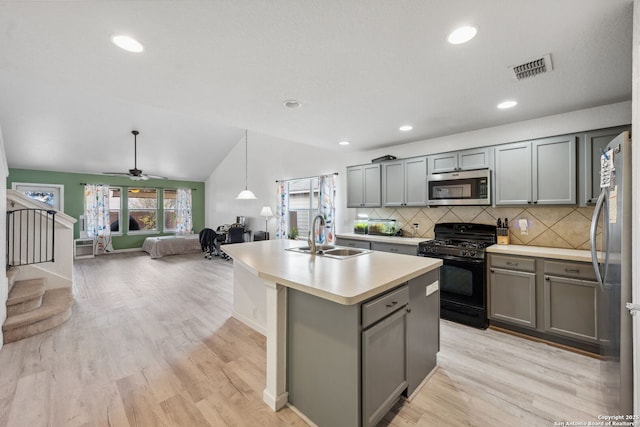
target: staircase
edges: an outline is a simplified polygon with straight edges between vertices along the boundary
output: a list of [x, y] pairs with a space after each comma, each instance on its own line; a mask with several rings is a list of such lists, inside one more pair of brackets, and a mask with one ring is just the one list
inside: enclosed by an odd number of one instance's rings
[[20, 340], [43, 332], [52, 329], [68, 320], [72, 312], [73, 296], [71, 288], [46, 289], [45, 279], [41, 278], [21, 280], [16, 280], [17, 272], [9, 273], [18, 269], [11, 269], [7, 275], [9, 279], [9, 292], [7, 302], [7, 318], [2, 328], [4, 343], [8, 343]]
[[[55, 328], [70, 318], [73, 304], [73, 227], [76, 220], [62, 212], [56, 212], [53, 225], [49, 225], [36, 214], [37, 219], [20, 222], [7, 220], [6, 249], [7, 266], [18, 266], [7, 268], [6, 319], [3, 323], [0, 344], [14, 342]], [[6, 190], [7, 211], [14, 211], [22, 209], [35, 210], [51, 208], [12, 190]], [[50, 232], [51, 227], [55, 228], [55, 236], [41, 240], [38, 236]], [[4, 315], [4, 310], [0, 310], [0, 323]], [[38, 257], [42, 253], [46, 254], [44, 258]], [[26, 240], [17, 236], [27, 236]]]

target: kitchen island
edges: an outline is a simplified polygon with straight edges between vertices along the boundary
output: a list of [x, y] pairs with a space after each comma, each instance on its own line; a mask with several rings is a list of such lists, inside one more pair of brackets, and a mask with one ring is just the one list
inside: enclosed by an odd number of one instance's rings
[[[435, 357], [439, 344], [439, 308], [438, 275], [442, 260], [377, 252], [372, 252], [343, 259], [295, 252], [284, 249], [305, 245], [302, 241], [272, 240], [224, 246], [224, 250], [234, 259], [234, 288], [257, 277], [266, 295], [265, 332], [267, 339], [266, 387], [262, 397], [272, 409], [277, 410], [289, 402], [316, 424], [354, 426], [371, 424], [366, 409], [377, 397], [367, 385], [367, 375], [363, 366], [371, 363], [367, 355], [367, 330], [373, 331], [385, 322], [393, 323], [407, 334], [391, 338], [405, 340], [407, 385], [401, 391], [410, 395], [435, 367]], [[388, 306], [397, 312], [379, 321], [364, 325], [365, 310], [373, 313]], [[389, 401], [375, 413], [388, 409]], [[257, 286], [255, 281], [244, 289]]]

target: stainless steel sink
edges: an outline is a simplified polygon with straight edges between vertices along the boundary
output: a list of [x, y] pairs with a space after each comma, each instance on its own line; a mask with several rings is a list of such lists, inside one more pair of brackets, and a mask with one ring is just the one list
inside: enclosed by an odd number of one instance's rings
[[[338, 247], [331, 245], [317, 245], [317, 250], [316, 255], [321, 256], [328, 257], [326, 258], [343, 259], [350, 258], [356, 256], [365, 254], [373, 252], [371, 250], [355, 248], [342, 247]], [[302, 247], [288, 248], [285, 250], [296, 252], [305, 253], [310, 254], [310, 249], [307, 245]]]

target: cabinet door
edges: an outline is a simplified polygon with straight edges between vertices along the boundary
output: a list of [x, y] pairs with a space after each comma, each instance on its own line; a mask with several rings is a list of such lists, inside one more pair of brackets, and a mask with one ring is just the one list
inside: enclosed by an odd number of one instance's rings
[[431, 174], [454, 171], [458, 168], [458, 152], [449, 152], [447, 153], [442, 153], [429, 156], [429, 173]]
[[426, 179], [427, 171], [427, 157], [405, 159], [405, 206], [427, 206], [427, 183]]
[[362, 396], [363, 426], [375, 426], [388, 411], [407, 386], [407, 370], [406, 309], [402, 308], [362, 333]]
[[475, 169], [490, 168], [490, 156], [491, 148], [479, 148], [477, 149], [472, 149], [460, 151], [458, 153], [458, 166], [459, 170], [470, 170]]
[[405, 201], [404, 186], [405, 186], [404, 179], [404, 161], [400, 160], [401, 161], [384, 162], [382, 168], [383, 166], [383, 205], [394, 207], [404, 206]]
[[534, 273], [494, 268], [491, 268], [489, 289], [490, 295], [490, 318], [530, 328], [536, 328], [536, 274]]
[[363, 207], [364, 201], [364, 166], [353, 166], [347, 168], [347, 207]]
[[597, 318], [598, 302], [598, 286], [597, 282], [546, 275], [545, 274], [544, 292], [545, 332], [594, 343], [598, 342]]
[[381, 207], [381, 169], [380, 164], [363, 165], [363, 178], [364, 182], [363, 195], [363, 201], [362, 203], [364, 207]]
[[600, 171], [601, 167], [600, 162], [601, 152], [607, 145], [612, 140], [621, 133], [625, 131], [630, 130], [630, 126], [624, 126], [613, 128], [589, 132], [586, 133], [584, 139], [584, 149], [580, 159], [584, 164], [582, 177], [584, 188], [584, 202], [591, 204], [595, 203], [600, 191]]
[[532, 202], [531, 169], [531, 161], [532, 159], [530, 142], [517, 143], [502, 145], [495, 148], [495, 175], [496, 179], [495, 186], [496, 205], [515, 205], [528, 204]]
[[533, 141], [533, 202], [539, 204], [576, 204], [576, 135], [570, 135]]

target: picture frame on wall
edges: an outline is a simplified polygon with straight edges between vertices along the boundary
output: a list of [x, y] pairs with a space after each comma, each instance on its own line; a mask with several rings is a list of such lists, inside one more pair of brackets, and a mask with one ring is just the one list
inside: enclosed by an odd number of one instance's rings
[[64, 185], [54, 184], [22, 183], [18, 182], [12, 182], [12, 189], [20, 192], [33, 199], [47, 204], [56, 210], [62, 212], [64, 211]]

